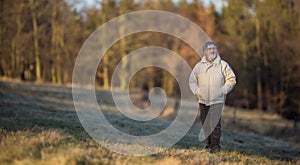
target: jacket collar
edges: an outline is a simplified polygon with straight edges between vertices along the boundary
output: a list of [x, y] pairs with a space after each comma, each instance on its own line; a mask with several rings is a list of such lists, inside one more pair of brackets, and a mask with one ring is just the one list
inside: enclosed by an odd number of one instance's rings
[[[221, 62], [221, 58], [218, 54], [217, 56], [214, 60], [213, 62], [212, 60], [212, 64], [219, 65]], [[201, 60], [202, 63], [209, 63], [209, 61], [207, 61], [206, 56], [203, 56]]]

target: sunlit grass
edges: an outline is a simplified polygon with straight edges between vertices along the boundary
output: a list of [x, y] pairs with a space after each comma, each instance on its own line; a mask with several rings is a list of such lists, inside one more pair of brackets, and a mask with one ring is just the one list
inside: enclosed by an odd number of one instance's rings
[[[299, 143], [300, 141], [300, 135], [298, 132], [300, 131], [299, 127], [294, 129], [294, 122], [283, 118], [276, 114], [270, 114], [262, 112], [263, 111], [253, 110], [237, 109], [235, 123], [234, 122], [234, 107], [225, 107], [223, 114], [223, 127], [228, 130], [232, 130], [235, 132], [250, 132], [266, 136], [279, 138], [280, 139], [292, 141]], [[298, 121], [298, 125], [300, 124]]]

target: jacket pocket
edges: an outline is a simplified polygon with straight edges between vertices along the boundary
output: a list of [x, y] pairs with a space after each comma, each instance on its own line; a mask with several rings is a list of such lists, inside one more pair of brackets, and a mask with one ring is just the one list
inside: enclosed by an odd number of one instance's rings
[[209, 91], [211, 91], [210, 96], [210, 100], [215, 100], [222, 99], [224, 96], [223, 92], [221, 87], [214, 87]]
[[203, 88], [204, 87], [205, 87], [207, 83], [206, 84], [207, 80], [206, 73], [204, 72], [200, 72], [197, 76], [197, 80], [198, 86]]

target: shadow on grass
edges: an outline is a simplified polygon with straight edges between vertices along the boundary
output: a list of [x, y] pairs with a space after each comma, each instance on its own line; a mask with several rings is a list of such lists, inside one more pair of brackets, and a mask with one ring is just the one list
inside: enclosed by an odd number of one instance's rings
[[[222, 130], [221, 142], [222, 152], [237, 152], [242, 155], [255, 156], [265, 157], [271, 160], [291, 161], [295, 161], [300, 158], [300, 151], [299, 146], [296, 147], [294, 143], [276, 139], [268, 137], [261, 136], [253, 133], [237, 133], [230, 131], [226, 130]], [[200, 149], [204, 149], [205, 145], [205, 141], [198, 141], [198, 137], [200, 130], [200, 125], [194, 125], [189, 131], [174, 147], [183, 148], [191, 149], [189, 148]]]

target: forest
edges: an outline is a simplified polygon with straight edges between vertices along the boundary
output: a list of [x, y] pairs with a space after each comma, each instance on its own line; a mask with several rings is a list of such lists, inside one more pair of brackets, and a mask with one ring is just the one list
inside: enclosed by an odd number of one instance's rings
[[[288, 119], [300, 118], [300, 46], [300, 0], [225, 0], [222, 10], [217, 10], [213, 3], [206, 7], [201, 0], [188, 1], [184, 0], [177, 1], [167, 0], [160, 1], [152, 0], [141, 1], [129, 0], [109, 0], [95, 1], [98, 5], [79, 9], [75, 7], [79, 2], [75, 1], [61, 0], [0, 0], [1, 9], [0, 18], [1, 24], [0, 35], [1, 39], [0, 60], [0, 73], [1, 79], [7, 79], [66, 85], [72, 83], [72, 74], [75, 61], [80, 49], [87, 38], [101, 25], [118, 16], [135, 11], [150, 10], [162, 10], [178, 14], [192, 21], [205, 31], [209, 37], [217, 43], [219, 53], [223, 59], [231, 65], [237, 76], [237, 85], [232, 93], [227, 96], [227, 105], [251, 109], [256, 109], [272, 113], [277, 113]], [[96, 81], [99, 88], [109, 89], [112, 75], [115, 68], [123, 57], [132, 51], [145, 46], [160, 46], [178, 53], [192, 67], [201, 59], [187, 44], [172, 36], [156, 32], [144, 32], [128, 36], [120, 40], [109, 49], [100, 63], [96, 75]], [[138, 72], [130, 82], [132, 87], [150, 89], [156, 86], [162, 87], [170, 97], [178, 94], [175, 79], [169, 72], [153, 67], [148, 67]], [[119, 29], [111, 29], [111, 33], [116, 33]]]

